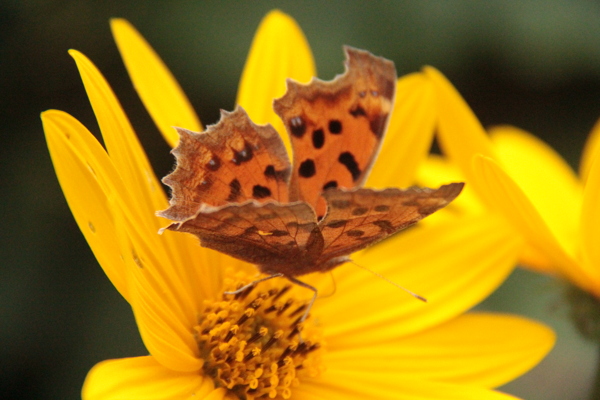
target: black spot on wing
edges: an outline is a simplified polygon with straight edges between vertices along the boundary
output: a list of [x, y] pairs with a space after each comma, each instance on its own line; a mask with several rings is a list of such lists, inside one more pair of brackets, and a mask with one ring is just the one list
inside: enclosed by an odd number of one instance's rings
[[387, 234], [392, 234], [395, 230], [392, 224], [389, 220], [380, 220], [372, 222], [372, 224], [378, 226], [381, 230]]
[[366, 111], [359, 105], [349, 111], [352, 116], [356, 118], [360, 117], [361, 116], [366, 116]]
[[253, 190], [253, 197], [257, 199], [260, 199], [271, 196], [271, 190], [267, 187], [263, 186], [256, 184], [258, 185], [254, 185]]
[[328, 190], [326, 189], [337, 188], [338, 186], [338, 185], [337, 181], [333, 180], [332, 180], [323, 185], [323, 191]]
[[390, 207], [386, 205], [378, 205], [374, 207], [374, 210], [377, 212], [385, 212], [389, 211]]
[[211, 171], [216, 171], [220, 168], [221, 164], [220, 158], [215, 155], [213, 155], [213, 156], [206, 165], [206, 168]]
[[275, 169], [274, 165], [269, 165], [265, 168], [264, 173], [265, 177], [269, 179], [274, 179], [279, 181], [287, 179], [286, 178], [286, 176], [289, 171], [288, 169], [279, 171]]
[[250, 161], [253, 157], [253, 152], [252, 148], [249, 143], [245, 142], [244, 144], [244, 148], [242, 150], [238, 151], [234, 151], [234, 156], [231, 161], [236, 165], [239, 165], [245, 162]]
[[329, 121], [328, 128], [331, 134], [341, 134], [342, 130], [342, 125], [340, 121], [335, 119]]
[[323, 147], [325, 141], [325, 137], [324, 133], [322, 129], [318, 129], [313, 131], [312, 138], [313, 147], [317, 149], [319, 149]]
[[345, 166], [352, 176], [354, 182], [361, 176], [361, 171], [352, 153], [348, 152], [342, 152], [338, 158], [338, 161]]
[[316, 171], [315, 162], [311, 159], [307, 159], [300, 164], [299, 170], [299, 174], [300, 176], [305, 178], [309, 178], [315, 175]]
[[358, 207], [352, 210], [352, 215], [356, 216], [360, 216], [365, 214], [368, 212], [368, 208], [364, 207]]
[[365, 232], [361, 230], [351, 230], [346, 232], [346, 235], [352, 237], [359, 237], [363, 236]]
[[266, 177], [271, 178], [275, 178], [276, 174], [276, 173], [275, 169], [273, 165], [268, 165], [265, 169], [264, 174]]
[[298, 138], [302, 138], [304, 135], [306, 131], [306, 125], [304, 121], [301, 116], [298, 116], [291, 118], [289, 122], [290, 130], [292, 135]]
[[343, 227], [347, 224], [347, 220], [335, 220], [330, 222], [325, 226], [333, 229]]
[[241, 185], [238, 179], [234, 179], [229, 183], [230, 191], [229, 195], [226, 200], [229, 202], [234, 202], [240, 197], [241, 193]]

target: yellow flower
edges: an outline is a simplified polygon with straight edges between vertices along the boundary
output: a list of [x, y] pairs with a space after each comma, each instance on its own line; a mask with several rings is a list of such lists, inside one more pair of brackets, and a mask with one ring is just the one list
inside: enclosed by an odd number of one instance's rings
[[[519, 244], [495, 218], [443, 221], [430, 227], [412, 230], [356, 255], [355, 260], [429, 298], [429, 305], [413, 300], [388, 283], [350, 265], [335, 269], [336, 293], [318, 300], [304, 326], [305, 343], [299, 343], [295, 331], [298, 313], [311, 295], [281, 279], [259, 284], [251, 293], [234, 297], [223, 292], [250, 278], [252, 267], [199, 246], [194, 237], [168, 231], [159, 236], [156, 231], [168, 223], [155, 216], [155, 211], [167, 208], [167, 200], [124, 113], [105, 79], [88, 59], [77, 51], [72, 51], [104, 138], [106, 151], [80, 122], [62, 111], [50, 110], [41, 114], [48, 145], [59, 180], [75, 218], [103, 269], [124, 298], [130, 303], [149, 356], [101, 362], [90, 371], [83, 388], [83, 399], [208, 399], [239, 398], [346, 399], [501, 399], [511, 397], [491, 390], [529, 370], [551, 349], [555, 335], [546, 327], [516, 316], [480, 313], [462, 314], [496, 288], [512, 270]], [[288, 76], [305, 81], [314, 74], [312, 55], [301, 31], [291, 18], [275, 10], [264, 19], [254, 40], [237, 99], [259, 123], [275, 122], [270, 101], [284, 92], [281, 83]], [[170, 127], [176, 125], [199, 130], [200, 122], [174, 79], [140, 35], [124, 20], [113, 20], [113, 32], [135, 86], [157, 125], [171, 146], [177, 141]], [[393, 147], [382, 152], [380, 162], [387, 167], [373, 172], [373, 183], [398, 186], [413, 179], [402, 168], [415, 172], [418, 157], [397, 158], [411, 141], [424, 156], [432, 134], [423, 135], [423, 129], [433, 128], [432, 91], [414, 95], [409, 89], [424, 79], [418, 74], [399, 79], [399, 97], [388, 138]], [[324, 293], [331, 293], [331, 278], [323, 273], [307, 278]]]
[[600, 122], [595, 126], [585, 148], [578, 177], [565, 161], [551, 148], [533, 135], [512, 126], [501, 126], [491, 129], [488, 136], [473, 113], [457, 91], [440, 72], [432, 68], [426, 68], [424, 73], [435, 87], [439, 109], [438, 134], [441, 148], [450, 161], [459, 166], [467, 181], [485, 206], [503, 216], [515, 233], [523, 238], [526, 245], [521, 251], [521, 262], [535, 269], [567, 278], [576, 285], [595, 296], [600, 298], [600, 248], [597, 243], [600, 236], [600, 137]]

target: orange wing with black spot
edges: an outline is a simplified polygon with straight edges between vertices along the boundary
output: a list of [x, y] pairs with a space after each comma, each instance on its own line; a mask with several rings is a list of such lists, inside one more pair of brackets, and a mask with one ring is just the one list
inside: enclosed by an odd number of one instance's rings
[[279, 273], [292, 277], [318, 271], [326, 271], [346, 261], [349, 255], [391, 235], [445, 206], [459, 194], [464, 184], [455, 183], [435, 189], [422, 188], [373, 190], [360, 188], [376, 156], [384, 134], [393, 101], [396, 77], [393, 63], [364, 51], [347, 48], [346, 72], [330, 82], [315, 80], [305, 86], [289, 81], [288, 92], [273, 105], [286, 125], [294, 150], [294, 163], [292, 169], [280, 136], [270, 125], [259, 126], [251, 122], [241, 107], [230, 113], [223, 112], [220, 122], [201, 134], [179, 129], [181, 142], [173, 152], [177, 158], [177, 169], [162, 180], [173, 189], [170, 207], [158, 214], [174, 221], [167, 229], [191, 233], [200, 238], [202, 245], [254, 264], [264, 273]]
[[230, 203], [240, 203], [252, 199], [261, 202], [272, 200], [284, 203], [289, 201], [288, 188], [290, 173], [290, 165], [286, 150], [280, 137], [273, 127], [269, 125], [260, 126], [253, 123], [242, 108], [238, 107], [233, 113], [222, 112], [220, 123], [208, 127], [205, 132], [199, 133], [177, 128], [181, 140], [173, 152], [177, 159], [177, 168], [162, 181], [172, 189], [171, 207], [159, 214], [173, 220], [180, 221], [196, 214], [202, 204], [218, 206]]
[[305, 201], [315, 208], [318, 216], [322, 217], [326, 210], [325, 202], [321, 195], [323, 191], [332, 188], [353, 188], [363, 184], [381, 144], [392, 107], [395, 90], [396, 72], [392, 62], [383, 58], [374, 56], [368, 52], [346, 47], [346, 72], [329, 83], [315, 79], [306, 86], [289, 80], [287, 94], [274, 102], [274, 109], [284, 122], [292, 143], [294, 164], [290, 189], [291, 199]]

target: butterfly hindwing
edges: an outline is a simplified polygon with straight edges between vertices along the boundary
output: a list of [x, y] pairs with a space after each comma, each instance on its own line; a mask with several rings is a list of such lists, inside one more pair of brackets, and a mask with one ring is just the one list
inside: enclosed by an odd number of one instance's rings
[[289, 267], [289, 276], [294, 275], [294, 264], [316, 258], [322, 253], [323, 241], [314, 212], [308, 204], [300, 202], [282, 204], [273, 202], [262, 203], [252, 200], [241, 204], [232, 204], [219, 207], [203, 206], [196, 214], [187, 220], [172, 224], [168, 229], [191, 233], [200, 238], [201, 245], [257, 265], [262, 271], [281, 272]]
[[346, 72], [329, 83], [314, 78], [308, 86], [289, 80], [286, 95], [274, 102], [274, 109], [284, 122], [292, 143], [294, 163], [290, 191], [292, 200], [306, 201], [315, 208], [318, 216], [322, 217], [327, 209], [320, 193], [329, 188], [352, 188], [362, 185], [369, 171], [380, 146], [392, 107], [396, 80], [396, 71], [392, 62], [372, 55], [368, 52], [346, 47]]

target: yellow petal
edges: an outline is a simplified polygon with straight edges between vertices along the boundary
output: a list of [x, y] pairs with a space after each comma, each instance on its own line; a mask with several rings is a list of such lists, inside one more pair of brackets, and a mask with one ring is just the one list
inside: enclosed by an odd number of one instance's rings
[[282, 137], [289, 152], [290, 148], [289, 139], [282, 122], [274, 112], [272, 106], [273, 100], [283, 96], [286, 90], [285, 79], [290, 78], [303, 83], [307, 82], [316, 75], [313, 57], [307, 41], [301, 29], [294, 19], [278, 10], [274, 10], [268, 13], [262, 21], [254, 37], [251, 48], [241, 78], [238, 91], [237, 103], [245, 109], [254, 123], [261, 124], [271, 123]]
[[585, 274], [553, 234], [536, 209], [526, 195], [504, 170], [494, 160], [481, 156], [475, 156], [473, 160], [473, 167], [475, 183], [485, 195], [485, 199], [492, 209], [502, 213], [516, 231], [524, 236], [527, 242], [554, 262], [558, 271], [584, 288], [588, 288], [590, 284], [590, 277]]
[[578, 245], [579, 217], [581, 212], [582, 188], [577, 177], [569, 165], [553, 149], [536, 137], [520, 129], [509, 126], [501, 126], [490, 129], [490, 135], [494, 145], [495, 152], [505, 171], [523, 191], [533, 204], [553, 233], [570, 254], [575, 254]]
[[[449, 157], [452, 162], [457, 164], [469, 182], [472, 181], [471, 163], [472, 157], [476, 154], [481, 154], [491, 158], [495, 158], [492, 144], [478, 119], [462, 97], [449, 81], [439, 71], [432, 67], [424, 67], [424, 74], [432, 81], [437, 98], [438, 125], [437, 138], [444, 154]], [[478, 194], [480, 189], [475, 188]]]
[[154, 216], [155, 211], [166, 208], [167, 202], [164, 193], [130, 124], [111, 88], [96, 67], [82, 54], [74, 50], [68, 52], [75, 60], [102, 133], [110, 157], [122, 177], [125, 184], [138, 199], [138, 205], [149, 221], [157, 230], [160, 226], [159, 219]]
[[600, 297], [600, 248], [599, 244], [600, 240], [600, 152], [596, 152], [596, 158], [591, 161], [588, 173], [588, 178], [585, 185], [582, 211], [581, 218], [581, 239], [583, 258], [582, 266], [585, 270], [588, 276], [592, 276], [595, 283], [591, 287], [592, 293]]
[[540, 249], [527, 242], [519, 253], [519, 265], [526, 268], [537, 272], [551, 275], [555, 275], [557, 273], [554, 261], [550, 259], [548, 255], [540, 251]]
[[98, 261], [113, 284], [124, 297], [129, 300], [125, 271], [125, 264], [118, 251], [119, 247], [116, 238], [116, 230], [107, 197], [107, 192], [118, 193], [122, 183], [105, 151], [89, 131], [73, 117], [61, 111], [51, 110], [42, 113], [42, 120], [48, 146], [59, 181], [70, 208], [80, 228]]
[[361, 345], [328, 352], [326, 360], [329, 369], [353, 372], [366, 371], [410, 378], [484, 387], [497, 387], [522, 375], [536, 365], [551, 349], [555, 341], [555, 335], [550, 329], [543, 325], [520, 317], [496, 314], [472, 313], [460, 316], [446, 323], [415, 335], [377, 345], [365, 342]]
[[591, 164], [593, 159], [597, 157], [597, 154], [600, 154], [600, 120], [598, 120], [594, 126], [587, 140], [580, 162], [580, 168], [579, 173], [582, 181], [586, 182]]
[[181, 127], [197, 132], [202, 130], [201, 124], [187, 97], [174, 77], [164, 63], [148, 43], [132, 25], [126, 20], [117, 18], [111, 20], [111, 28], [117, 45], [134, 86], [146, 108], [165, 139], [171, 147], [175, 147], [179, 139], [174, 127]]
[[516, 398], [502, 393], [479, 387], [436, 382], [419, 379], [406, 378], [390, 373], [371, 372], [365, 369], [353, 372], [328, 369], [318, 379], [310, 380], [303, 380], [299, 386], [293, 389], [294, 397], [297, 393], [299, 399], [308, 400], [348, 400], [370, 399], [389, 400], [452, 400], [515, 400]]
[[[136, 222], [138, 229], [148, 236], [148, 240], [156, 236], [158, 229], [167, 225], [167, 221], [155, 216], [155, 211], [167, 208], [166, 197], [131, 126], [118, 101], [105, 79], [92, 63], [82, 53], [72, 50], [70, 52], [76, 62], [103, 135], [110, 157], [131, 196], [136, 201], [131, 205], [136, 207], [139, 214], [143, 217], [141, 221]], [[187, 243], [178, 240], [177, 236], [167, 235], [165, 240], [156, 241], [155, 253], [164, 255], [163, 264], [184, 265], [189, 259]]]
[[[86, 378], [82, 391], [82, 400], [108, 400], [137, 399], [142, 400], [179, 399], [184, 400], [213, 398], [211, 399], [224, 399], [225, 389], [215, 389], [212, 379], [207, 378], [196, 372], [192, 373], [185, 373], [168, 370], [157, 362], [152, 356], [103, 361], [91, 369]], [[214, 397], [214, 391], [219, 391], [221, 396]]]
[[395, 286], [356, 267], [348, 264], [334, 270], [337, 284], [336, 295], [316, 302], [313, 314], [327, 323], [327, 341], [333, 349], [352, 347], [364, 342], [377, 343], [420, 332], [450, 319], [470, 308], [487, 296], [502, 283], [515, 266], [517, 252], [521, 243], [501, 218], [473, 216], [406, 231], [354, 257], [357, 263], [370, 269], [428, 299], [427, 304], [414, 299]]
[[188, 372], [200, 370], [202, 363], [199, 357], [197, 344], [194, 337], [193, 328], [197, 323], [198, 310], [194, 295], [202, 298], [201, 293], [196, 293], [186, 278], [181, 273], [181, 269], [167, 263], [160, 253], [161, 245], [143, 233], [121, 213], [117, 207], [113, 207], [116, 228], [121, 254], [127, 266], [131, 303], [144, 344], [159, 363], [172, 370]]
[[406, 187], [413, 184], [418, 166], [426, 157], [431, 146], [436, 113], [433, 89], [430, 81], [421, 74], [414, 73], [403, 77], [398, 80], [394, 107], [381, 150], [368, 180], [367, 187]]

